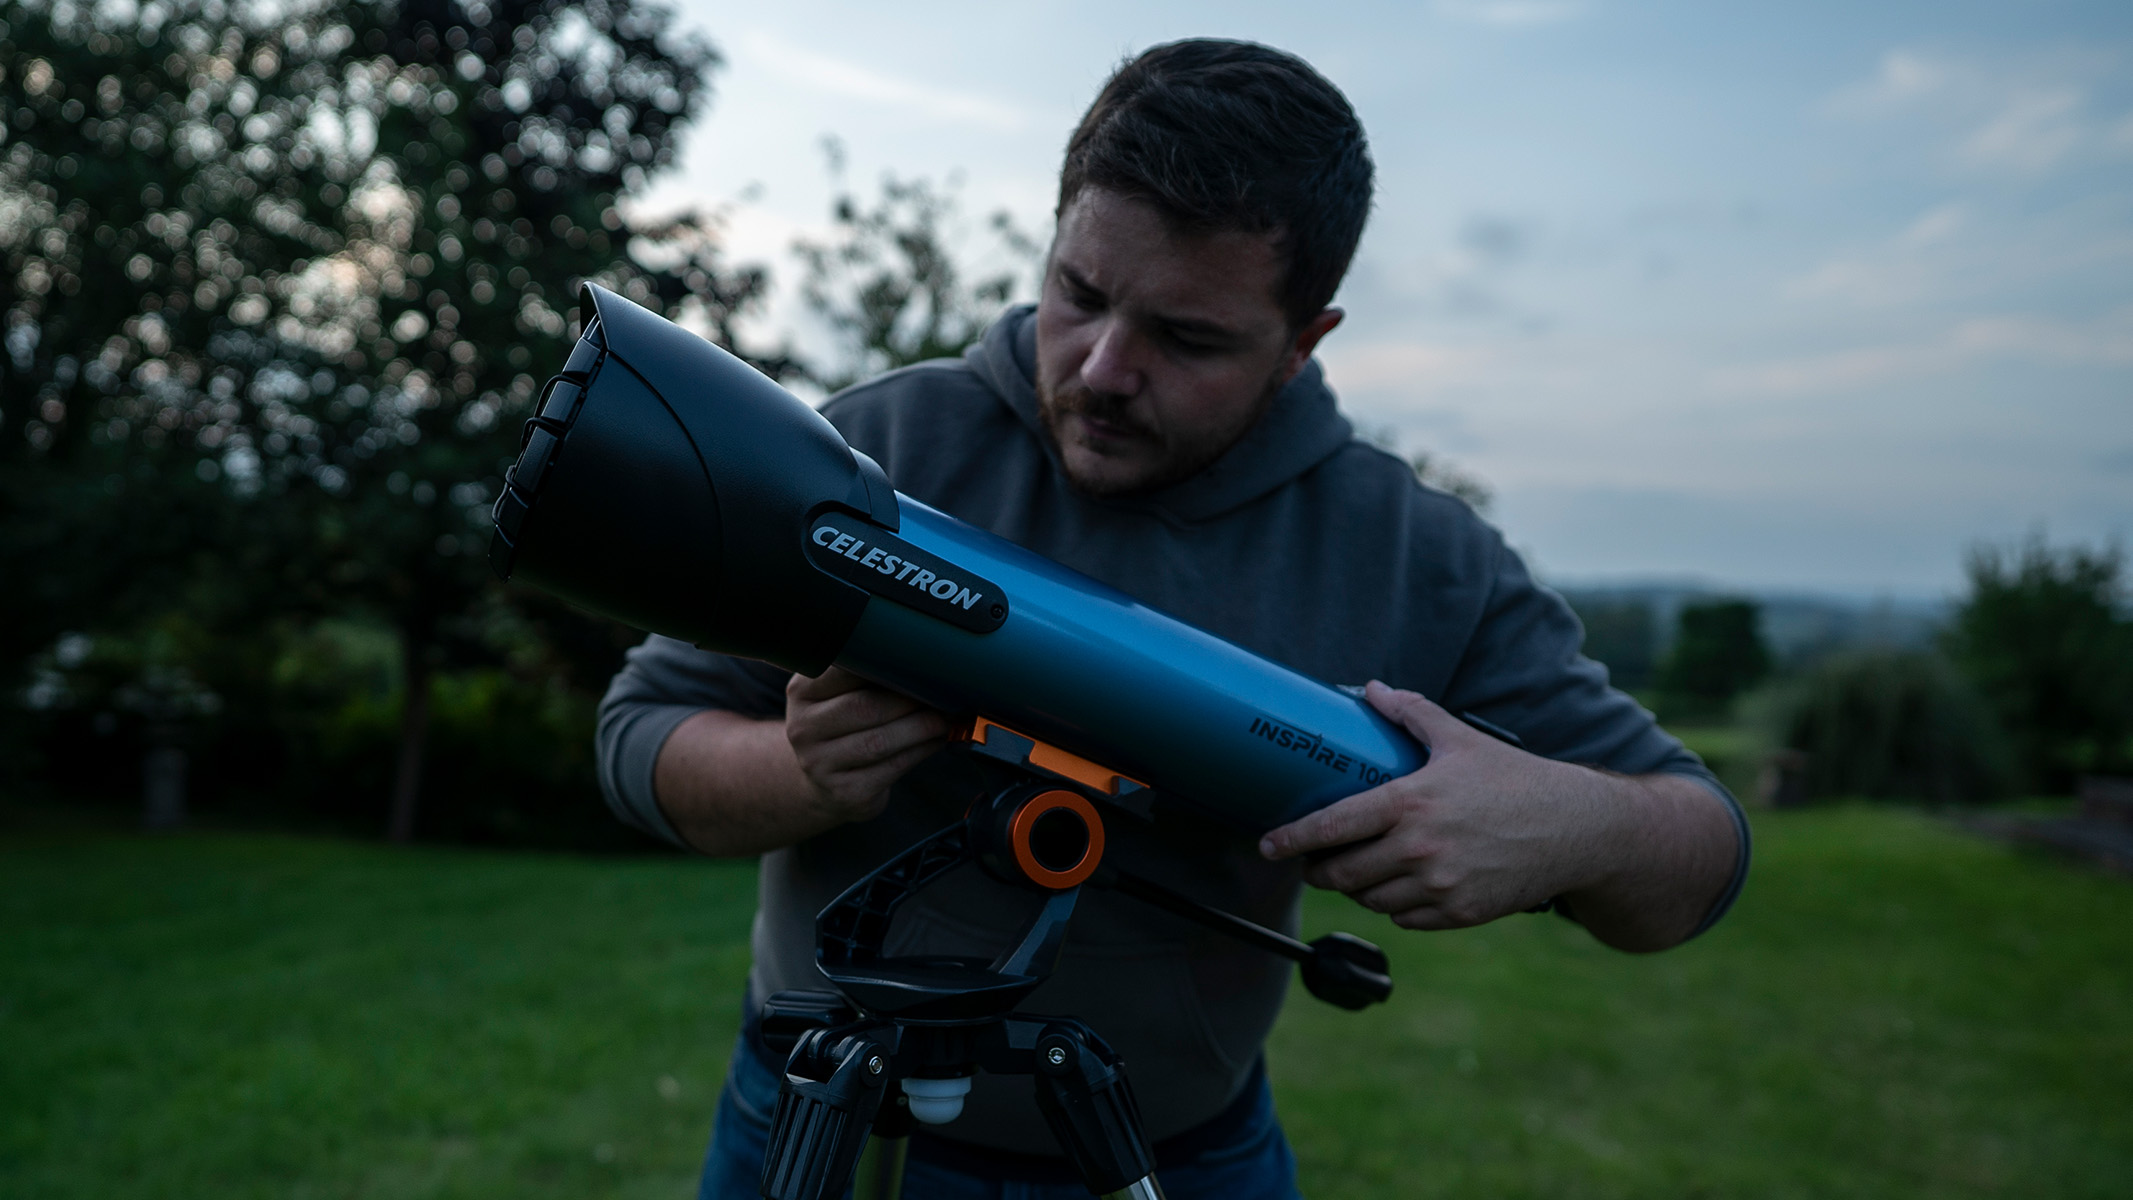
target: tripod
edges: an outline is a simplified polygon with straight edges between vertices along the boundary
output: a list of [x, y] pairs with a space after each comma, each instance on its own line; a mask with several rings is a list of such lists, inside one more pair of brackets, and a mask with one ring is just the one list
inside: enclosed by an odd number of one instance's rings
[[[1092, 799], [1145, 815], [1140, 784], [980, 719], [960, 751], [985, 764], [983, 785], [964, 819], [920, 841], [859, 879], [817, 916], [817, 962], [834, 991], [783, 991], [770, 996], [761, 1015], [764, 1040], [788, 1055], [764, 1163], [760, 1193], [771, 1200], [830, 1200], [852, 1183], [857, 1200], [897, 1200], [909, 1135], [919, 1123], [945, 1123], [959, 1114], [973, 1074], [1030, 1075], [1047, 1126], [1094, 1196], [1161, 1200], [1153, 1158], [1121, 1059], [1079, 1019], [1016, 1013], [1015, 1007], [1052, 974], [1083, 886], [1106, 886], [1297, 962], [1307, 989], [1329, 1003], [1356, 1010], [1390, 996], [1385, 954], [1363, 940], [1336, 932], [1306, 944], [1103, 864], [1104, 824]], [[897, 907], [958, 866], [975, 861], [1001, 882], [1047, 896], [1014, 943], [996, 957], [890, 957], [883, 949]]]

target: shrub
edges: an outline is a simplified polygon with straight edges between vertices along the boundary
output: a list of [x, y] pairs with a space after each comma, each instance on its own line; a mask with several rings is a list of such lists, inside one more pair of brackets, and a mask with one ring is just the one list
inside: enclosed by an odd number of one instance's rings
[[1657, 656], [1658, 624], [1651, 602], [1633, 598], [1617, 599], [1604, 596], [1568, 597], [1585, 630], [1582, 653], [1608, 667], [1611, 683], [1628, 691], [1651, 685]]
[[1722, 711], [1733, 699], [1768, 676], [1772, 658], [1761, 634], [1759, 606], [1747, 601], [1720, 601], [1686, 605], [1679, 613], [1677, 635], [1660, 668], [1657, 687], [1665, 698], [1664, 709], [1684, 715]]
[[[379, 624], [333, 621], [268, 627], [249, 638], [197, 639], [180, 625], [130, 636], [72, 636], [44, 660], [26, 705], [0, 705], [0, 737], [37, 747], [40, 759], [21, 775], [64, 803], [112, 809], [139, 804], [142, 756], [156, 744], [175, 744], [187, 752], [189, 806], [200, 821], [377, 835], [384, 830], [405, 688], [395, 635]], [[615, 821], [600, 799], [593, 763], [594, 710], [611, 666], [589, 651], [582, 672], [545, 660], [516, 669], [476, 664], [445, 665], [430, 674], [431, 719], [416, 835], [425, 840], [602, 851], [646, 850], [654, 844]]]
[[2133, 621], [2124, 617], [2123, 557], [2115, 548], [2093, 551], [2077, 546], [2059, 550], [2035, 538], [2008, 552], [1988, 547], [1973, 551], [1969, 563], [1970, 593], [1958, 610], [1947, 640], [1950, 654], [1990, 704], [2010, 734], [2026, 784], [2058, 794], [2069, 792], [2077, 775], [2092, 773], [2133, 773]]
[[1804, 755], [1805, 791], [1810, 798], [1848, 796], [1919, 801], [1930, 804], [1974, 803], [2004, 795], [2010, 781], [2012, 763], [2005, 736], [1982, 698], [1942, 656], [1927, 652], [1876, 650], [1831, 657], [1779, 691], [1771, 708], [1776, 744]]

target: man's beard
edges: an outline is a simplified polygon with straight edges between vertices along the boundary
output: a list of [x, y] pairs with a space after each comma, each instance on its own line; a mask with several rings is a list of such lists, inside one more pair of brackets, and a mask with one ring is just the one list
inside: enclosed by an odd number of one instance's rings
[[[1264, 415], [1284, 383], [1278, 372], [1270, 375], [1241, 427], [1183, 442], [1166, 439], [1159, 429], [1134, 415], [1130, 398], [1095, 391], [1079, 385], [1059, 390], [1050, 389], [1040, 380], [1037, 385], [1041, 423], [1071, 486], [1089, 495], [1127, 495], [1154, 492], [1180, 482], [1204, 470], [1246, 435]], [[1147, 476], [1122, 483], [1114, 480], [1085, 478], [1074, 472], [1064, 448], [1062, 433], [1068, 416], [1090, 417], [1116, 429], [1121, 437], [1161, 448], [1162, 464]]]

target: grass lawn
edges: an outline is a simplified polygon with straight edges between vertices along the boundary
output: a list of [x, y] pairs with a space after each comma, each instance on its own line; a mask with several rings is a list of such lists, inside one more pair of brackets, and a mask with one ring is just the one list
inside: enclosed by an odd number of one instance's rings
[[1722, 724], [1695, 724], [1667, 723], [1666, 731], [1683, 741], [1686, 747], [1699, 756], [1727, 787], [1744, 800], [1756, 795], [1758, 769], [1769, 753], [1753, 730], [1736, 721]]
[[[678, 859], [591, 860], [219, 834], [166, 838], [22, 832], [0, 836], [0, 1197], [687, 1197], [738, 1016], [754, 872]], [[1758, 817], [1758, 868], [1735, 915], [1697, 945], [1654, 959], [1608, 953], [1554, 917], [1521, 918], [1454, 935], [1401, 935], [1337, 898], [1315, 897], [1306, 922], [1382, 938], [1393, 953], [1400, 990], [1389, 1006], [1359, 1015], [1293, 1002], [1271, 1048], [1276, 1091], [1315, 1196], [2124, 1196], [2133, 1186], [2133, 884], [1974, 840], [1914, 814], [1848, 808]]]

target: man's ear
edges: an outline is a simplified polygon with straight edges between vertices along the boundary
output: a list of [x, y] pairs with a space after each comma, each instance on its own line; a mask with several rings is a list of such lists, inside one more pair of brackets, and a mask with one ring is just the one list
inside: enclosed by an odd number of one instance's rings
[[1311, 319], [1297, 332], [1284, 366], [1283, 379], [1284, 383], [1294, 378], [1308, 362], [1320, 341], [1342, 321], [1345, 315], [1343, 309], [1328, 307]]

